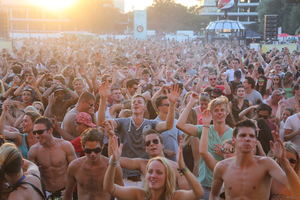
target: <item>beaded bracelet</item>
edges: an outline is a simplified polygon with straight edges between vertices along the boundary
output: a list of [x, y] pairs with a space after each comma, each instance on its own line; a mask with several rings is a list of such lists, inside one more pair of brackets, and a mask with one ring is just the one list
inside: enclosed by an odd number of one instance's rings
[[188, 168], [186, 167], [182, 168], [184, 169], [177, 168], [177, 169], [181, 176], [184, 175], [186, 175], [188, 172]]

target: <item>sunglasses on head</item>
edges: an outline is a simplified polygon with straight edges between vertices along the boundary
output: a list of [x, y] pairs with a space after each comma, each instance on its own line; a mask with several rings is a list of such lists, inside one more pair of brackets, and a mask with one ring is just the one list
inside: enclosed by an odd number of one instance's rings
[[297, 160], [292, 158], [289, 159], [290, 164], [296, 164]]
[[41, 130], [33, 131], [33, 134], [36, 135], [36, 134], [40, 135], [44, 133], [44, 131], [48, 130], [50, 129], [45, 129]]
[[280, 93], [276, 94], [276, 96], [280, 96], [284, 94], [283, 93]]
[[234, 153], [235, 152], [235, 148], [231, 147], [233, 148], [222, 148], [221, 151], [222, 153], [226, 153], [228, 151], [230, 153]]
[[[153, 138], [152, 143], [157, 144], [159, 143], [159, 140], [158, 139], [154, 139]], [[149, 140], [145, 142], [145, 146], [149, 146], [151, 144], [151, 140]]]
[[100, 153], [102, 149], [100, 148], [102, 147], [98, 147], [94, 149], [91, 149], [85, 148], [84, 151], [86, 154], [91, 154], [92, 152], [96, 153]]
[[258, 118], [268, 119], [268, 116], [264, 115], [260, 115], [259, 113]]

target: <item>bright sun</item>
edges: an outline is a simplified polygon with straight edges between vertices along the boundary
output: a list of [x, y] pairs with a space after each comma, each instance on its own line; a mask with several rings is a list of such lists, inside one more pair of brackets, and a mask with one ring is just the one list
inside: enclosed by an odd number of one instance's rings
[[68, 7], [74, 4], [77, 0], [32, 0], [30, 1], [36, 5], [41, 6], [48, 9], [63, 9]]

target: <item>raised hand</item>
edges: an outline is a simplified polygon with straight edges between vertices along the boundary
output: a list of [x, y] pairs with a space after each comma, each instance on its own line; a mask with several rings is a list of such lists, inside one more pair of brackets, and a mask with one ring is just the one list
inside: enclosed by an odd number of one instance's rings
[[8, 98], [3, 102], [2, 110], [3, 108], [3, 111], [6, 111], [4, 112], [8, 111], [10, 105], [10, 101], [12, 98], [12, 96]]
[[180, 140], [180, 141], [177, 153], [177, 160], [179, 168], [179, 169], [183, 169], [185, 166], [185, 165], [182, 152], [182, 140]]
[[271, 150], [274, 156], [275, 157], [279, 159], [286, 159], [286, 153], [285, 149], [283, 145], [283, 142], [281, 140], [278, 132], [272, 131], [272, 134], [274, 141], [275, 142], [271, 141], [270, 140], [270, 144]]
[[189, 102], [191, 102], [192, 104], [196, 104], [194, 103], [198, 102], [199, 97], [198, 94], [193, 92], [190, 96], [190, 98]]
[[209, 126], [211, 122], [212, 118], [212, 116], [209, 110], [207, 109], [205, 110], [201, 113], [203, 125], [208, 125]]
[[113, 161], [115, 162], [119, 160], [122, 152], [122, 148], [123, 146], [121, 143], [119, 148], [118, 146], [118, 143], [117, 136], [113, 136], [112, 140], [108, 141], [110, 142], [109, 147], [113, 157]]
[[109, 120], [105, 120], [103, 123], [103, 125], [106, 131], [109, 135], [111, 137], [112, 137], [116, 134], [114, 132], [114, 127], [111, 121]]
[[110, 85], [108, 81], [104, 82], [103, 81], [99, 87], [99, 93], [101, 98], [107, 98], [109, 96], [110, 92]]
[[180, 94], [181, 90], [182, 89], [180, 89], [178, 84], [175, 84], [171, 86], [171, 90], [169, 94], [168, 93], [168, 98], [170, 103], [174, 103], [175, 104]]

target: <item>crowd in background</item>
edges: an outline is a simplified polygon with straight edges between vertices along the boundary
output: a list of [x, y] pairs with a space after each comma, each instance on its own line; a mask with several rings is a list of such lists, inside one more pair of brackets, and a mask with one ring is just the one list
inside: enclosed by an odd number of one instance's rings
[[[250, 119], [256, 124], [258, 141], [254, 154], [273, 157], [270, 144], [273, 139], [271, 132], [277, 131], [291, 154], [290, 162], [296, 173], [300, 176], [300, 162], [299, 158], [300, 142], [300, 57], [299, 51], [291, 51], [287, 48], [279, 49], [274, 48], [264, 53], [259, 49], [251, 49], [234, 41], [217, 41], [210, 43], [205, 43], [199, 40], [180, 42], [153, 37], [143, 41], [130, 38], [120, 40], [112, 38], [105, 39], [83, 39], [73, 38], [22, 39], [22, 47], [10, 50], [2, 49], [0, 55], [0, 101], [1, 105], [0, 134], [7, 140], [12, 142], [21, 150], [23, 157], [37, 163], [38, 156], [29, 151], [37, 143], [46, 143], [35, 129], [35, 120], [43, 116], [51, 120], [53, 127], [53, 136], [72, 143], [76, 157], [68, 156], [68, 162], [86, 155], [81, 146], [81, 135], [87, 128], [96, 127], [104, 134], [104, 146], [101, 154], [107, 157], [111, 154], [107, 144], [110, 139], [109, 130], [113, 129], [118, 137], [119, 142], [123, 143], [122, 157], [150, 159], [151, 154], [145, 150], [147, 144], [142, 143], [142, 147], [136, 147], [135, 142], [144, 140], [142, 132], [152, 129], [161, 133], [163, 144], [162, 155], [176, 163], [181, 141], [184, 163], [201, 184], [205, 192], [209, 193], [212, 183], [213, 170], [217, 162], [234, 155], [234, 144], [230, 141], [235, 124], [241, 120]], [[131, 172], [123, 169], [123, 178], [133, 182], [141, 182], [140, 172]], [[207, 122], [210, 126], [208, 138], [202, 138]], [[65, 187], [56, 188], [45, 182], [41, 182], [52, 192]], [[141, 114], [148, 121], [139, 123], [134, 119]], [[138, 139], [127, 139], [128, 132], [135, 133]], [[146, 106], [140, 112], [139, 101], [144, 101]], [[213, 112], [220, 105], [224, 105], [224, 110]], [[208, 108], [213, 116], [203, 115]], [[153, 145], [160, 142], [153, 140], [147, 145]], [[293, 193], [284, 191], [285, 196]], [[270, 192], [276, 194], [278, 189]], [[187, 189], [183, 185], [181, 189]], [[209, 163], [213, 160], [214, 164]]]

